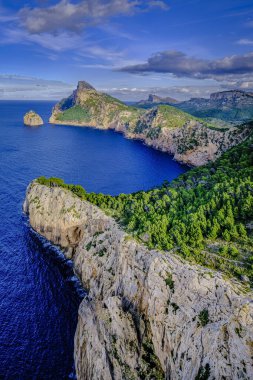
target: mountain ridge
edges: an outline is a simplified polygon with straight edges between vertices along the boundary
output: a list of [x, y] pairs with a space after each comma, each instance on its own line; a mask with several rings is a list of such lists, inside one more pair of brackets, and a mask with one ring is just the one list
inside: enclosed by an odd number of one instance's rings
[[135, 106], [146, 105], [164, 104], [166, 104], [173, 105], [177, 103], [181, 103], [179, 101], [171, 97], [161, 97], [157, 95], [153, 94], [149, 94], [148, 99], [146, 100], [141, 100], [135, 104], [137, 105]]
[[[194, 97], [185, 101], [177, 101], [173, 103], [174, 106], [194, 116], [206, 119], [218, 119], [233, 123], [241, 123], [251, 121], [253, 118], [253, 93], [240, 90], [227, 90], [218, 92], [211, 93], [209, 98]], [[149, 108], [159, 103], [159, 101], [154, 100], [154, 103], [151, 98], [146, 101], [141, 101], [134, 104], [138, 107]], [[166, 98], [158, 98], [160, 100], [160, 104], [171, 104], [169, 100], [167, 103]]]

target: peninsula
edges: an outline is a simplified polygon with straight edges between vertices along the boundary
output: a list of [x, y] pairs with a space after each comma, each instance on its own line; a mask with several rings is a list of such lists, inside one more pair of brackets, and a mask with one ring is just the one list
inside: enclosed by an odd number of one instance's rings
[[66, 256], [73, 260], [75, 270], [88, 294], [79, 307], [78, 325], [75, 336], [75, 363], [78, 380], [164, 379], [183, 380], [218, 379], [227, 378], [233, 380], [252, 378], [253, 317], [252, 225], [252, 137], [225, 153], [217, 161], [204, 167], [192, 169], [171, 183], [149, 191], [114, 197], [102, 194], [88, 193], [80, 186], [67, 185], [61, 179], [40, 177], [28, 186], [23, 210], [28, 214], [33, 229], [62, 248]]
[[200, 166], [216, 159], [224, 152], [231, 147], [238, 144], [249, 136], [251, 132], [251, 127], [250, 123], [226, 128], [221, 128], [189, 114], [172, 106], [166, 105], [159, 105], [147, 110], [144, 109], [126, 105], [117, 99], [103, 93], [97, 91], [88, 82], [80, 81], [77, 88], [69, 98], [64, 99], [55, 106], [50, 119], [50, 123], [57, 124], [81, 126], [83, 127], [88, 126], [103, 129], [112, 129], [116, 131], [121, 132], [128, 138], [140, 139], [146, 144], [152, 147], [173, 155], [174, 159], [183, 163], [193, 166]]

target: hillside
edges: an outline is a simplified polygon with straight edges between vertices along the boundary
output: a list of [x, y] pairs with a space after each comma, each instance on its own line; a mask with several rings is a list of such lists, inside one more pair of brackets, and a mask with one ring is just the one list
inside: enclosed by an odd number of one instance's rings
[[211, 94], [209, 99], [203, 98], [193, 98], [187, 101], [179, 102], [172, 98], [161, 98], [155, 95], [150, 95], [147, 100], [143, 100], [135, 104], [138, 107], [148, 109], [159, 104], [165, 104], [172, 105], [188, 113], [216, 124], [221, 125], [229, 126], [229, 123], [236, 124], [247, 122], [253, 120], [253, 94], [237, 90], [233, 90], [229, 91], [224, 91]]
[[124, 134], [128, 138], [140, 139], [150, 146], [173, 155], [175, 159], [184, 163], [195, 166], [202, 165], [219, 157], [222, 152], [244, 140], [249, 134], [251, 130], [251, 125], [244, 125], [240, 127], [222, 128], [211, 125], [206, 122], [172, 106], [166, 105], [159, 105], [147, 110], [126, 105], [117, 99], [103, 93], [98, 92], [90, 85], [86, 82], [79, 82], [77, 88], [69, 98], [64, 99], [55, 106], [50, 121], [51, 123], [67, 125], [88, 126], [103, 129], [113, 129]]
[[252, 295], [253, 277], [252, 223], [253, 219], [253, 162], [252, 137], [225, 153], [216, 162], [201, 168], [196, 168], [182, 175], [171, 183], [146, 192], [142, 191], [127, 195], [111, 196], [86, 192], [81, 186], [65, 184], [61, 179], [40, 177], [28, 186], [23, 210], [28, 213], [30, 222], [33, 229], [61, 247], [66, 257], [72, 259], [75, 270], [88, 294], [80, 304], [75, 341], [75, 365], [78, 379], [91, 379], [120, 380], [124, 379], [147, 380], [170, 378], [177, 380], [221, 379], [226, 377], [232, 380], [252, 378], [252, 330], [253, 316]]
[[226, 152], [215, 162], [201, 168], [193, 169], [179, 177], [170, 184], [166, 183], [162, 187], [146, 192], [142, 191], [128, 195], [122, 194], [115, 197], [101, 194], [87, 193], [81, 186], [67, 185], [62, 181], [57, 179], [38, 178], [38, 182], [43, 185], [52, 186], [54, 185], [69, 189], [78, 196], [100, 207], [119, 221], [125, 228], [129, 232], [146, 244], [150, 249], [173, 250], [188, 260], [216, 269], [223, 270], [226, 274], [239, 277], [247, 275], [253, 287], [253, 273], [252, 269], [253, 257], [252, 223], [253, 219], [253, 161], [252, 136], [243, 143]]
[[210, 99], [198, 98], [194, 98], [184, 102], [178, 103], [176, 106], [185, 111], [197, 117], [206, 118], [215, 118], [227, 121], [238, 123], [249, 121], [253, 119], [253, 94], [242, 91], [236, 90], [226, 91], [214, 93], [210, 95]]

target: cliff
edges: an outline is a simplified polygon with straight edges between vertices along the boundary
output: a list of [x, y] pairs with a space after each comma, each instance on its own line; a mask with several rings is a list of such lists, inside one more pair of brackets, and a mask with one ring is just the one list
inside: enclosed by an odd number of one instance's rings
[[52, 242], [61, 246], [74, 263], [75, 270], [88, 292], [88, 296], [81, 302], [75, 339], [75, 362], [78, 379], [86, 380], [154, 379], [191, 380], [202, 379], [253, 379], [252, 363], [253, 349], [253, 315], [252, 292], [245, 293], [239, 284], [224, 278], [222, 274], [187, 262], [170, 252], [166, 253], [148, 249], [126, 234], [114, 220], [92, 204], [82, 200], [64, 188], [44, 186], [35, 181], [28, 186], [23, 210], [28, 214], [32, 228]]
[[63, 100], [55, 106], [52, 115], [50, 119], [50, 123], [82, 126], [89, 126], [102, 129], [113, 129], [124, 134], [128, 138], [140, 139], [150, 146], [168, 153], [172, 155], [177, 160], [189, 165], [198, 166], [214, 160], [229, 148], [237, 144], [249, 136], [251, 130], [250, 126], [233, 127], [225, 129], [215, 128], [202, 120], [168, 105], [162, 105], [146, 110], [128, 106], [106, 94], [97, 92], [94, 88], [85, 82], [79, 82], [77, 89], [69, 98]]
[[44, 123], [42, 119], [37, 113], [33, 111], [30, 111], [26, 113], [24, 117], [24, 124], [28, 126], [39, 126], [44, 124], [42, 123]]

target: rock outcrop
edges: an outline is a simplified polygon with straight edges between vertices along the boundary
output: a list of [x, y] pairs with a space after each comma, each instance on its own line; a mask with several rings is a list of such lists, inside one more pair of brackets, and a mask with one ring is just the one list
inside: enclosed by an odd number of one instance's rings
[[94, 205], [82, 200], [66, 189], [56, 187], [50, 188], [35, 181], [28, 186], [23, 210], [29, 215], [31, 226], [53, 243], [61, 246], [68, 256], [73, 259], [75, 271], [89, 295], [81, 303], [79, 310], [78, 324], [75, 337], [75, 363], [78, 380], [164, 379], [179, 380], [213, 379], [220, 380], [253, 379], [253, 313], [252, 292], [244, 293], [239, 284], [225, 279], [221, 274], [202, 267], [189, 264], [173, 254], [149, 250], [122, 231], [118, 224]]
[[203, 121], [174, 107], [166, 105], [162, 105], [146, 110], [128, 106], [116, 99], [108, 95], [97, 92], [94, 88], [85, 82], [79, 82], [78, 87], [69, 98], [63, 100], [55, 106], [50, 121], [51, 123], [84, 126], [89, 126], [102, 129], [113, 129], [124, 134], [128, 138], [140, 139], [150, 146], [173, 155], [175, 159], [189, 165], [196, 166], [202, 165], [217, 158], [226, 150], [242, 141], [249, 136], [251, 129], [250, 125], [239, 127], [233, 127], [225, 129], [214, 128]]
[[39, 126], [44, 124], [44, 123], [41, 117], [35, 112], [31, 110], [32, 111], [27, 112], [24, 117], [24, 124], [28, 126]]

